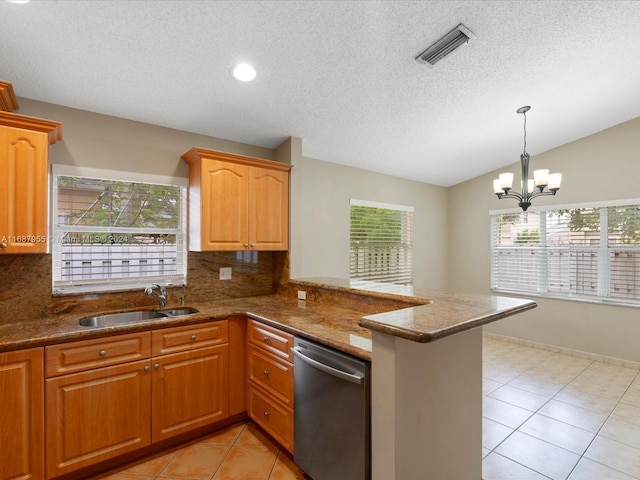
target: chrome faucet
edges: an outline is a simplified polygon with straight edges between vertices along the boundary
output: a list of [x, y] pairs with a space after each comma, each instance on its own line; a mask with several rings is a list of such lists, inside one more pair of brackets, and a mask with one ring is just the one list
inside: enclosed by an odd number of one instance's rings
[[[152, 284], [154, 285], [147, 286], [144, 291], [145, 295], [153, 296], [158, 299], [160, 304], [160, 308], [165, 308], [167, 305], [166, 288], [158, 284]], [[157, 293], [156, 291], [157, 288]]]

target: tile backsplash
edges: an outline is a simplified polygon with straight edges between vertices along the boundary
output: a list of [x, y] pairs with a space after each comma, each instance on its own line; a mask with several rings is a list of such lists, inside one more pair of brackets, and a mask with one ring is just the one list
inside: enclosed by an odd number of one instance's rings
[[[24, 319], [44, 318], [61, 313], [89, 313], [138, 307], [156, 306], [156, 300], [143, 294], [143, 290], [111, 293], [53, 296], [51, 282], [51, 255], [0, 255], [0, 269], [3, 279], [0, 283], [0, 324], [18, 322]], [[168, 288], [168, 306], [179, 305], [183, 294], [186, 306], [191, 302], [212, 301], [218, 299], [243, 297], [275, 293], [275, 286], [281, 277], [286, 264], [286, 252], [189, 252], [188, 263], [187, 287]], [[231, 280], [219, 280], [219, 268], [231, 268]]]

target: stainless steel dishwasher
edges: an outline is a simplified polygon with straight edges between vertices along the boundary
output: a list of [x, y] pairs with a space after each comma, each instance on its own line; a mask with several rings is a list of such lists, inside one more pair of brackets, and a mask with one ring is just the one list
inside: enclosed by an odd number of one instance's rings
[[370, 405], [370, 363], [311, 341], [296, 336], [292, 350], [294, 357], [294, 462], [315, 480], [369, 480], [371, 476]]

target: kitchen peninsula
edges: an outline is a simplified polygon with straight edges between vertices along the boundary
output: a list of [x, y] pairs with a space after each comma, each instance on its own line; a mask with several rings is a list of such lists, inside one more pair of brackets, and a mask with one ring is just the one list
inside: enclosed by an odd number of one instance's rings
[[[109, 327], [86, 328], [78, 325], [79, 312], [49, 315], [45, 318], [20, 318], [19, 312], [10, 312], [14, 322], [0, 324], [0, 351], [27, 349], [109, 336], [197, 324], [235, 316], [249, 317], [293, 335], [301, 336], [368, 360], [374, 364], [372, 382], [372, 477], [377, 480], [429, 478], [481, 479], [481, 391], [482, 331], [476, 327], [536, 307], [535, 302], [502, 297], [422, 291], [417, 291], [410, 295], [398, 295], [353, 289], [343, 280], [315, 278], [292, 281], [280, 286], [278, 294], [187, 303], [200, 312], [189, 316], [161, 318]], [[305, 291], [307, 301], [299, 301], [296, 297], [299, 290]]]

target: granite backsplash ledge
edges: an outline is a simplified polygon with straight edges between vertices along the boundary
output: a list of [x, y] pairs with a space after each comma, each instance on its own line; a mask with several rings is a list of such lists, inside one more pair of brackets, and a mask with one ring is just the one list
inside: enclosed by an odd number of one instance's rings
[[[108, 293], [52, 296], [52, 268], [50, 255], [0, 255], [0, 271], [4, 277], [0, 285], [0, 324], [13, 323], [28, 319], [45, 318], [62, 313], [90, 313], [139, 307], [152, 307], [158, 304], [155, 299], [143, 294], [144, 290]], [[179, 305], [184, 294], [185, 304], [207, 302], [216, 300], [270, 294], [275, 292], [275, 285], [284, 274], [280, 270], [286, 267], [285, 252], [188, 252], [187, 287], [168, 288], [168, 306]], [[219, 280], [219, 270], [223, 267], [232, 267], [232, 280]]]

